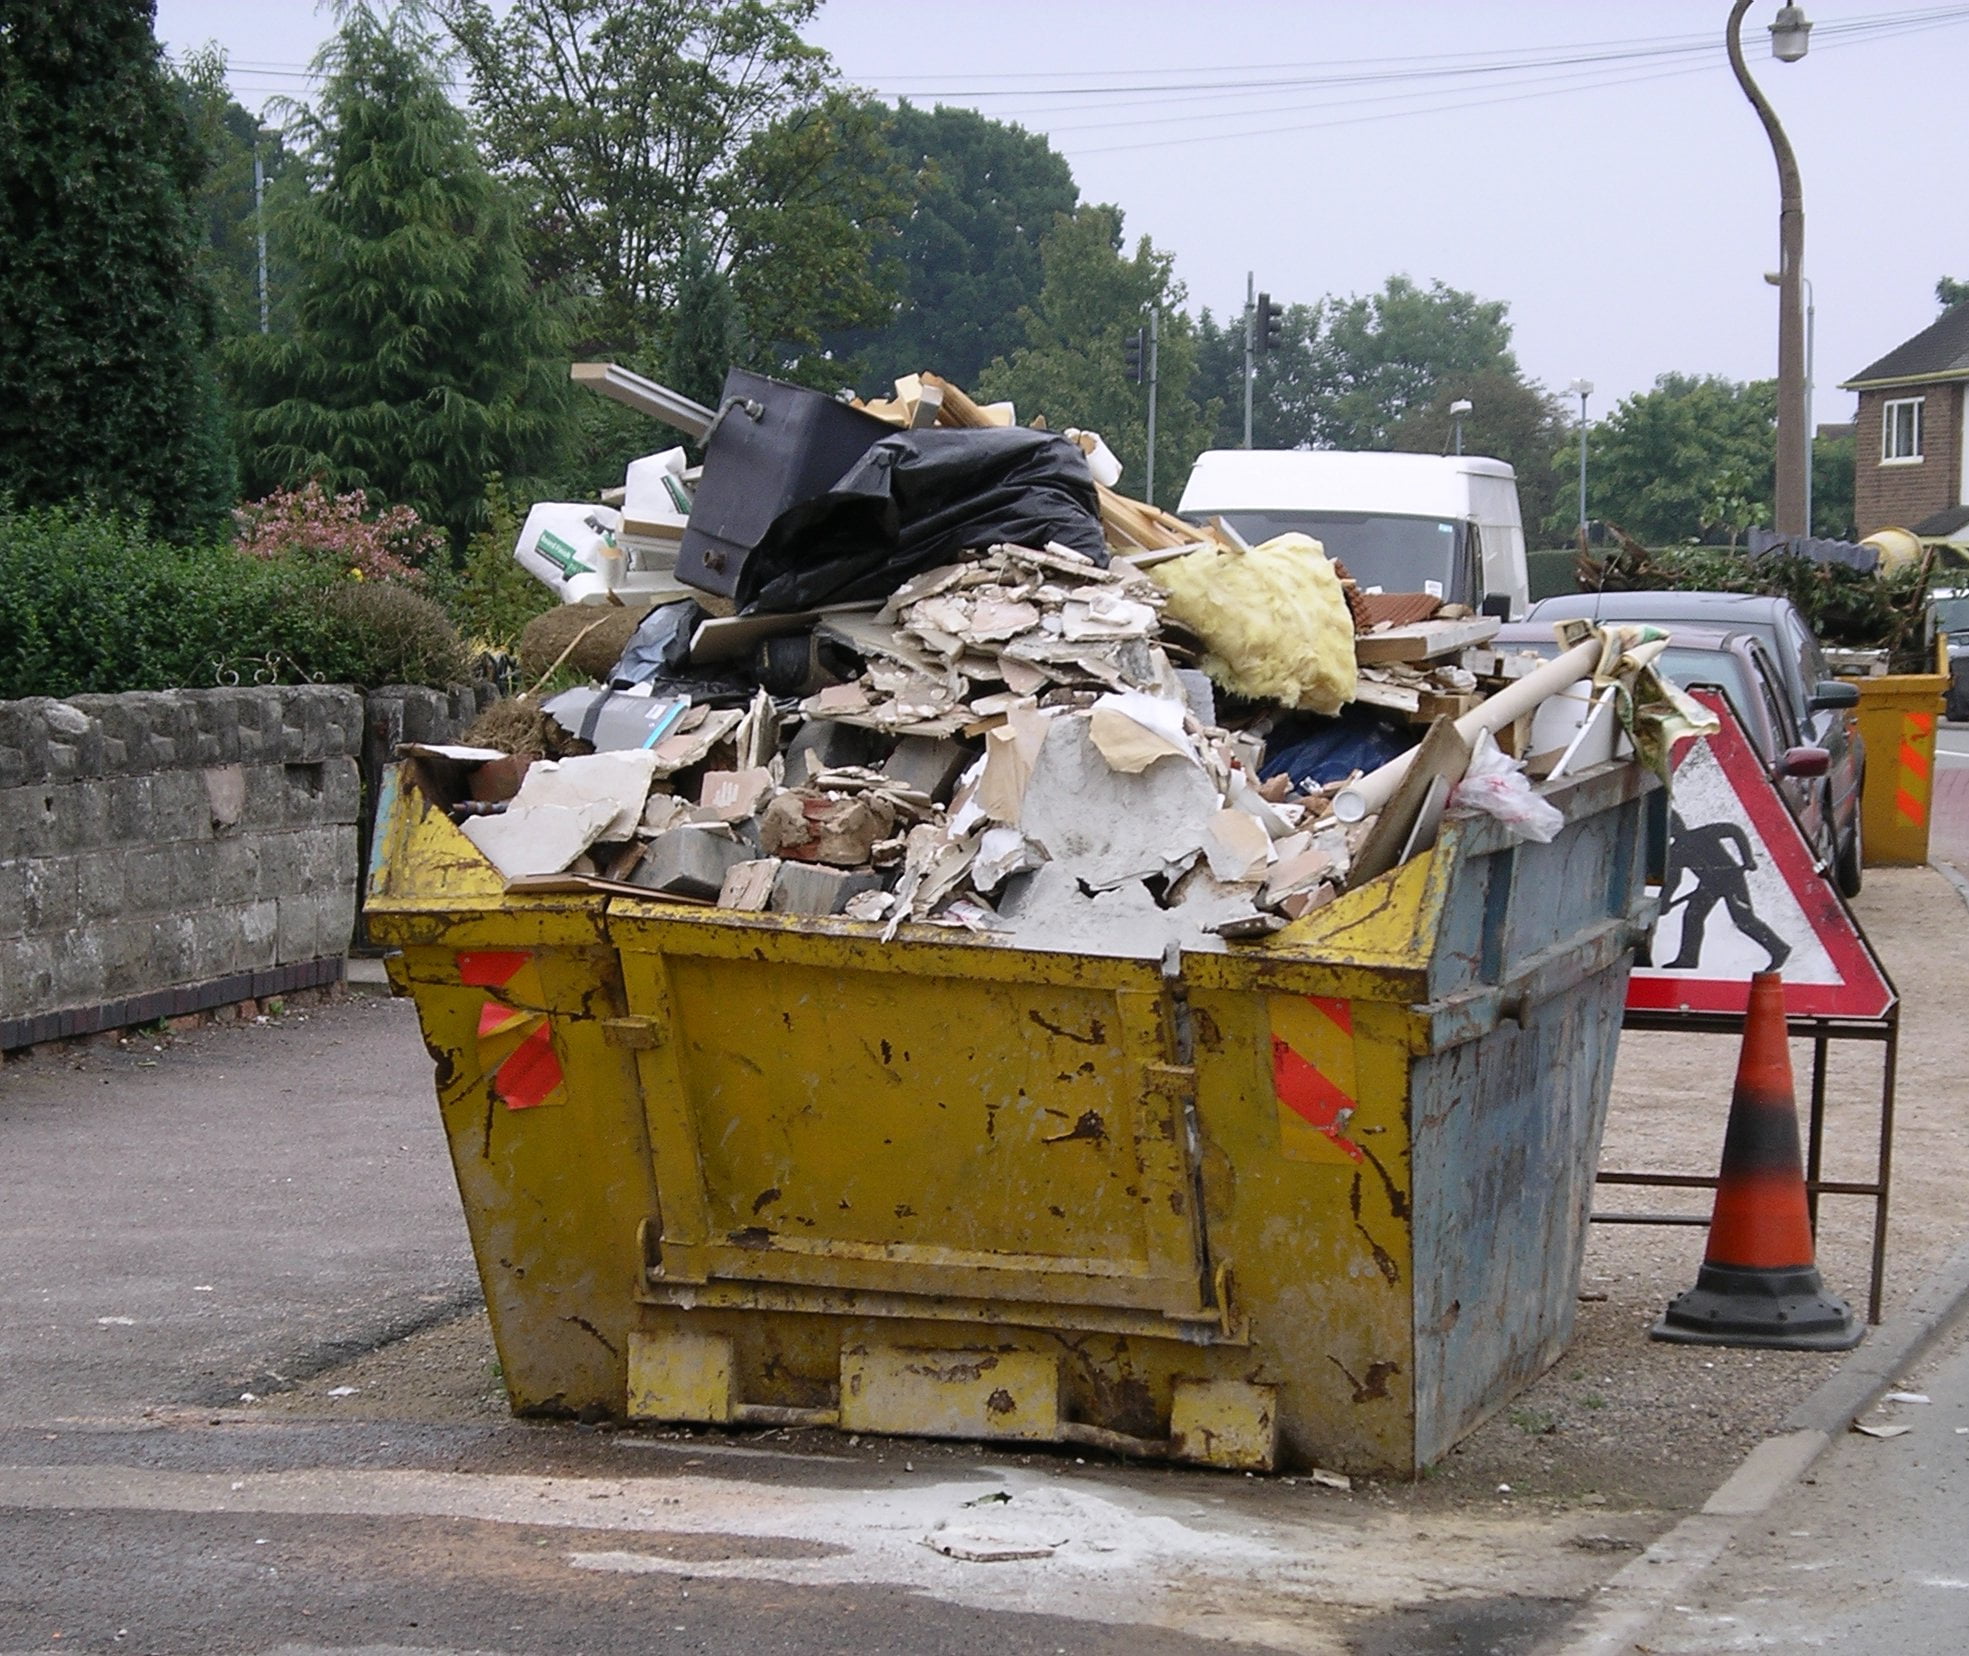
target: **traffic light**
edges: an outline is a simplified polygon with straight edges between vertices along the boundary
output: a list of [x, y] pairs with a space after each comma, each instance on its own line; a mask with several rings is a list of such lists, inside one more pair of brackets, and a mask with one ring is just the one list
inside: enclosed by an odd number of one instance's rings
[[1124, 337], [1125, 371], [1127, 378], [1136, 383], [1143, 383], [1146, 375], [1146, 329], [1139, 327]]
[[1253, 333], [1253, 351], [1262, 354], [1282, 347], [1282, 306], [1271, 300], [1269, 294], [1260, 292], [1257, 297]]

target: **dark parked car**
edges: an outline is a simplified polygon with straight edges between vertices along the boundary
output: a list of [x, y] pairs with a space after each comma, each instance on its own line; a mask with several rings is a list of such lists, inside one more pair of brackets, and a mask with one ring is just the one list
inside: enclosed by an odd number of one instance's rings
[[[1857, 688], [1833, 676], [1818, 642], [1789, 599], [1708, 591], [1637, 591], [1562, 595], [1542, 600], [1530, 607], [1525, 620], [1545, 622], [1574, 617], [1655, 624], [1676, 633], [1686, 626], [1713, 627], [1750, 635], [1760, 643], [1778, 678], [1781, 696], [1801, 743], [1826, 749], [1829, 759], [1817, 812], [1832, 823], [1831, 857], [1840, 889], [1848, 897], [1858, 894], [1862, 881], [1861, 795], [1866, 757], [1851, 709], [1857, 705]], [[1822, 842], [1807, 829], [1815, 847]]]
[[1950, 589], [1935, 592], [1932, 596], [1927, 621], [1929, 640], [1939, 634], [1945, 637], [1950, 684], [1945, 695], [1945, 716], [1952, 721], [1969, 720], [1969, 591]]
[[[1681, 687], [1714, 689], [1722, 694], [1825, 868], [1838, 873], [1837, 824], [1827, 812], [1824, 783], [1830, 756], [1798, 727], [1781, 675], [1761, 640], [1749, 633], [1720, 627], [1678, 625], [1667, 628], [1670, 642], [1655, 664], [1664, 676]], [[1492, 648], [1556, 656], [1559, 648], [1548, 623], [1525, 621], [1500, 629]]]

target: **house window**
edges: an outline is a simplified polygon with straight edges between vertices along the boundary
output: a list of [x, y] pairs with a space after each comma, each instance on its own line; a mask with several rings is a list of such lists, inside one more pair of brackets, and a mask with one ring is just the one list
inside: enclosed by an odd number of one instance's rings
[[1918, 397], [1886, 401], [1882, 414], [1882, 463], [1917, 462], [1922, 459], [1922, 406], [1924, 399]]

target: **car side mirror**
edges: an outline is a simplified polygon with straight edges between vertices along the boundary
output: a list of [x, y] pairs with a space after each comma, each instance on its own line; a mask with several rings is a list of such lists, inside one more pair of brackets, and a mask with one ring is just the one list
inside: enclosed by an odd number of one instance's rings
[[1798, 746], [1787, 749], [1772, 768], [1773, 775], [1778, 778], [1812, 778], [1824, 776], [1829, 769], [1830, 755], [1826, 749], [1814, 746]]
[[1510, 610], [1511, 606], [1509, 594], [1488, 594], [1480, 601], [1479, 614], [1486, 617], [1491, 617], [1507, 622], [1511, 619]]
[[1856, 706], [1860, 700], [1858, 687], [1849, 682], [1837, 680], [1826, 680], [1815, 683], [1808, 705], [1812, 712], [1835, 709], [1848, 709]]

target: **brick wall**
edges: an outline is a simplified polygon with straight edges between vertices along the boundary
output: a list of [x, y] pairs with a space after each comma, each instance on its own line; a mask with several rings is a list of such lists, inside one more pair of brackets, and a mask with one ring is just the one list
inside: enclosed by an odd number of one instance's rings
[[[1885, 526], [1909, 527], [1961, 500], [1962, 410], [1964, 387], [1960, 384], [1931, 385], [1860, 392], [1855, 441], [1855, 515], [1861, 537]], [[1923, 396], [1923, 458], [1920, 464], [1881, 464], [1882, 410], [1886, 402], [1909, 396]]]
[[226, 689], [0, 702], [0, 1048], [16, 1047], [339, 980], [355, 917], [362, 698], [345, 687], [306, 686]]

